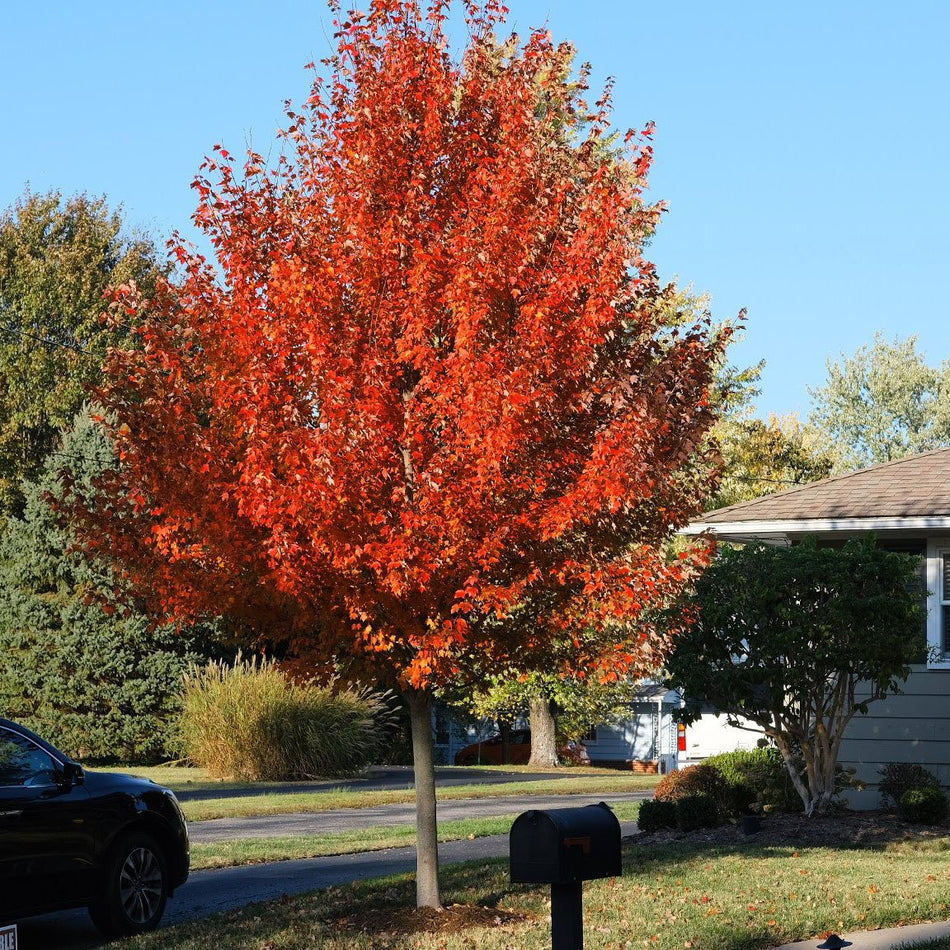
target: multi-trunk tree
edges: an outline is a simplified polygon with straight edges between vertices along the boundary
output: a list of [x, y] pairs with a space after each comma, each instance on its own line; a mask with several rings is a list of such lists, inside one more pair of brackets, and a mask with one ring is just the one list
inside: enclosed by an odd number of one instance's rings
[[[271, 171], [252, 153], [242, 169], [220, 148], [199, 180], [197, 220], [214, 248], [217, 270], [180, 244], [176, 250], [183, 276], [146, 303], [127, 292], [115, 300], [115, 316], [138, 325], [141, 347], [114, 355], [101, 397], [113, 413], [121, 468], [105, 484], [112, 502], [87, 512], [90, 544], [105, 547], [159, 595], [164, 611], [185, 618], [212, 611], [246, 619], [313, 668], [342, 660], [400, 685], [411, 709], [418, 817], [418, 904], [439, 905], [430, 711], [431, 690], [471, 663], [543, 651], [585, 629], [570, 660], [593, 676], [657, 666], [667, 641], [642, 619], [679, 589], [692, 560], [666, 558], [661, 542], [701, 509], [711, 465], [698, 448], [714, 418], [708, 394], [712, 365], [725, 341], [705, 325], [671, 328], [654, 269], [640, 254], [660, 215], [642, 196], [651, 153], [647, 137], [630, 135], [620, 156], [608, 143], [609, 103], [586, 107], [568, 45], [554, 45], [545, 31], [499, 45], [500, 3], [465, 4], [471, 39], [458, 62], [451, 57], [443, 28], [447, 3], [376, 0], [367, 14], [352, 13], [338, 25], [338, 51], [302, 109], [290, 111], [283, 156]], [[498, 623], [524, 603], [531, 605], [533, 623]]]
[[896, 691], [909, 672], [909, 664], [921, 645], [919, 562], [914, 556], [882, 550], [869, 538], [849, 540], [842, 548], [818, 547], [813, 538], [791, 547], [754, 543], [742, 548], [725, 547], [696, 583], [690, 606], [697, 620], [682, 633], [668, 662], [670, 681], [691, 701], [685, 716], [696, 718], [705, 702], [742, 729], [753, 723], [776, 743], [808, 816], [825, 813], [835, 801], [837, 756], [848, 725], [856, 715], [867, 713], [868, 705]]

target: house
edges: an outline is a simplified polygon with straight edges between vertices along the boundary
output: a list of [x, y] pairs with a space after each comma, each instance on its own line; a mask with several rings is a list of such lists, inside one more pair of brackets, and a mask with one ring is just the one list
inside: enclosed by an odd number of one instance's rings
[[682, 703], [679, 694], [659, 684], [645, 683], [638, 687], [631, 703], [630, 716], [619, 722], [592, 727], [583, 738], [593, 765], [633, 768], [638, 771], [667, 773], [677, 767], [677, 725], [673, 715]]
[[583, 739], [593, 764], [627, 768], [637, 771], [666, 773], [701, 761], [709, 756], [733, 750], [754, 748], [761, 732], [735, 728], [726, 723], [725, 719], [709, 711], [688, 727], [680, 727], [676, 719], [676, 712], [684, 704], [681, 694], [660, 684], [645, 682], [638, 687], [631, 703], [630, 715], [619, 722], [593, 727]]
[[776, 544], [792, 544], [808, 535], [831, 543], [871, 532], [883, 548], [919, 555], [926, 594], [926, 615], [916, 662], [902, 692], [871, 704], [867, 716], [857, 715], [848, 728], [838, 761], [856, 769], [857, 777], [869, 785], [866, 791], [848, 793], [849, 802], [856, 807], [877, 807], [878, 769], [888, 762], [918, 762], [936, 774], [944, 786], [950, 785], [950, 448], [945, 448], [810, 484], [710, 512], [684, 530], [689, 534], [707, 533], [724, 541], [747, 542], [757, 539]]
[[[630, 704], [630, 713], [623, 720], [594, 726], [582, 738], [593, 765], [633, 770], [638, 772], [663, 774], [701, 761], [709, 756], [733, 750], [754, 748], [762, 731], [735, 728], [709, 710], [687, 728], [679, 727], [674, 714], [684, 703], [679, 692], [653, 682], [644, 682], [637, 689]], [[437, 765], [453, 765], [457, 753], [472, 743], [484, 741], [498, 732], [497, 722], [467, 716], [440, 700], [433, 704], [433, 728], [434, 758]], [[526, 716], [520, 716], [511, 724], [516, 729], [528, 729], [530, 724]]]

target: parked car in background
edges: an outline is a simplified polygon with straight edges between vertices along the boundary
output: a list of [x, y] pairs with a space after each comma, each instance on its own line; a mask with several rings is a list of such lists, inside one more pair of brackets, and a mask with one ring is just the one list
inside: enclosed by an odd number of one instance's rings
[[[482, 741], [468, 745], [459, 751], [455, 757], [455, 764], [466, 766], [482, 764], [527, 764], [531, 755], [531, 732], [527, 729], [517, 729], [510, 732], [508, 752], [508, 763], [503, 762], [504, 750], [501, 735], [494, 735]], [[577, 765], [590, 765], [590, 759], [587, 749], [581, 742], [571, 740], [559, 744], [557, 751], [559, 759], [566, 764]]]
[[12, 923], [23, 917], [71, 907], [87, 907], [94, 923], [106, 936], [124, 936], [153, 929], [162, 917], [168, 897], [187, 880], [189, 869], [189, 843], [185, 820], [173, 792], [150, 781], [121, 774], [88, 771], [27, 728], [0, 717], [0, 923]]

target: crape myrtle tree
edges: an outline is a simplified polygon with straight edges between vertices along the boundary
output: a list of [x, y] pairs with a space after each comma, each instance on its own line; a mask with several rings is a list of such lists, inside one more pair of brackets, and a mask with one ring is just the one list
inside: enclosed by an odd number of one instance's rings
[[[255, 153], [241, 167], [221, 148], [199, 177], [196, 220], [213, 245], [216, 267], [177, 242], [181, 277], [146, 302], [127, 292], [114, 300], [115, 318], [139, 326], [140, 348], [114, 354], [100, 398], [112, 413], [120, 467], [101, 483], [111, 501], [86, 509], [88, 545], [108, 548], [138, 581], [152, 585], [166, 613], [183, 618], [219, 612], [250, 621], [315, 670], [331, 662], [398, 684], [410, 708], [417, 800], [419, 905], [439, 905], [430, 706], [434, 687], [455, 678], [472, 656], [505, 662], [583, 629], [597, 633], [571, 659], [594, 672], [657, 665], [667, 640], [637, 618], [679, 590], [693, 559], [666, 559], [660, 542], [701, 510], [710, 465], [698, 450], [714, 416], [708, 395], [711, 367], [725, 341], [705, 325], [669, 328], [654, 268], [640, 254], [660, 211], [641, 196], [652, 153], [645, 137], [627, 136], [624, 158], [602, 146], [609, 135], [607, 97], [591, 110], [581, 99], [583, 79], [571, 76], [572, 49], [535, 30], [524, 42], [495, 40], [505, 12], [496, 2], [464, 4], [470, 37], [459, 61], [452, 58], [444, 32], [447, 3], [375, 0], [367, 13], [339, 17], [337, 54], [301, 109], [289, 109], [284, 154], [269, 170]], [[525, 601], [535, 606], [534, 624], [497, 623]]]
[[870, 703], [896, 691], [908, 674], [912, 657], [919, 651], [921, 624], [919, 561], [914, 556], [886, 551], [868, 538], [848, 541], [842, 548], [819, 547], [812, 539], [791, 547], [773, 546], [758, 542], [742, 548], [724, 547], [696, 582], [690, 605], [696, 621], [680, 634], [667, 666], [670, 682], [690, 700], [685, 719], [697, 718], [702, 704], [709, 703], [737, 727], [751, 721], [775, 741], [808, 816], [826, 813], [835, 796], [837, 757], [846, 728], [855, 715], [866, 713]]

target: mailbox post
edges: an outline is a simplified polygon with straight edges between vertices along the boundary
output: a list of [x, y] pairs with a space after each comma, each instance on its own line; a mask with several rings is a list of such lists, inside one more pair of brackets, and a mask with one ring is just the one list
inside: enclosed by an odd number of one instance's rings
[[513, 883], [548, 883], [551, 887], [552, 950], [583, 950], [582, 881], [621, 875], [620, 823], [605, 802], [578, 808], [528, 811], [519, 816], [512, 825], [509, 840], [510, 876]]

